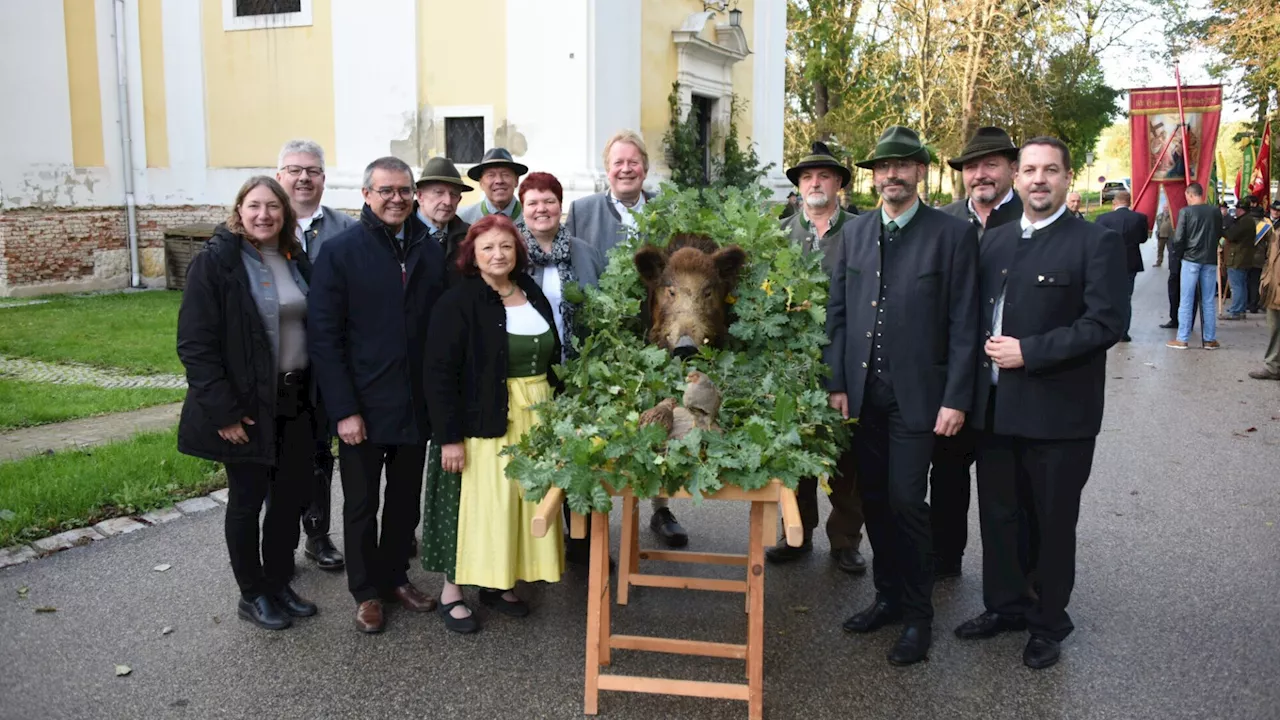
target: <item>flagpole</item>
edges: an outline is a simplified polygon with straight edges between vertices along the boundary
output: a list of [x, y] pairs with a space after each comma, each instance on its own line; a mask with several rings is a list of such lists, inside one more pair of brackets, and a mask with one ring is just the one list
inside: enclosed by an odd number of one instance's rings
[[1159, 154], [1153, 164], [1145, 183], [1139, 189], [1136, 196], [1133, 200], [1132, 207], [1139, 207], [1141, 200], [1147, 189], [1152, 183], [1153, 178], [1170, 147], [1174, 138], [1174, 134], [1170, 134], [1164, 143]]
[[1179, 62], [1175, 60], [1174, 65], [1175, 84], [1177, 89], [1178, 109], [1179, 107], [1181, 137], [1184, 154], [1184, 186], [1189, 186], [1193, 181], [1191, 176], [1192, 160], [1189, 154], [1189, 146], [1187, 138], [1187, 127], [1183, 99], [1183, 93], [1180, 78]]

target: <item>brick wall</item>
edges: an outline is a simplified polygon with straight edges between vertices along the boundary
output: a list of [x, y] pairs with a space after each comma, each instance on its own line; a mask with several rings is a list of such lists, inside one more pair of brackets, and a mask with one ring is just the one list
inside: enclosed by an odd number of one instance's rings
[[[0, 212], [0, 295], [25, 295], [120, 288], [128, 286], [129, 272], [126, 214], [122, 207], [94, 208], [27, 208]], [[154, 206], [138, 208], [139, 243], [143, 272], [153, 287], [163, 276], [163, 233], [166, 228], [194, 223], [221, 222], [227, 218], [227, 208], [215, 206]]]

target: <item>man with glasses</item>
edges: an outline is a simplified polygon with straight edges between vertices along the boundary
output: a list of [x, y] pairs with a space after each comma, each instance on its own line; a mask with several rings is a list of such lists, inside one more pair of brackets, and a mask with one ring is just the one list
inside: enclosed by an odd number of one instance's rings
[[831, 406], [847, 418], [858, 418], [853, 443], [866, 530], [872, 546], [876, 600], [843, 623], [846, 632], [869, 633], [890, 624], [905, 625], [887, 658], [893, 665], [909, 665], [926, 659], [931, 644], [933, 569], [930, 509], [926, 499], [929, 466], [937, 438], [957, 435], [971, 406], [978, 358], [977, 231], [969, 222], [924, 205], [917, 190], [927, 171], [931, 155], [913, 130], [894, 125], [883, 132], [871, 158], [856, 165], [873, 171], [873, 183], [883, 202], [882, 209], [855, 217], [842, 226], [830, 285], [824, 358], [832, 373], [827, 382]]
[[461, 276], [453, 263], [457, 248], [468, 232], [470, 224], [457, 215], [457, 209], [463, 193], [470, 192], [474, 189], [464, 182], [452, 161], [445, 157], [435, 157], [427, 162], [416, 184], [417, 216], [427, 227], [430, 238], [444, 250], [446, 267], [446, 284], [451, 287]]
[[[295, 139], [284, 144], [279, 155], [277, 179], [287, 193], [298, 220], [294, 233], [314, 266], [323, 243], [358, 222], [344, 212], [334, 210], [321, 204], [325, 186], [325, 162], [323, 149], [315, 141]], [[313, 474], [314, 480], [311, 503], [302, 516], [302, 526], [307, 538], [304, 548], [305, 555], [322, 570], [339, 571], [346, 562], [329, 537], [331, 513], [331, 489], [334, 460], [330, 447], [330, 433], [321, 431], [317, 435]]]
[[[430, 612], [436, 603], [407, 580], [407, 571], [415, 530], [420, 520], [423, 473], [430, 430], [423, 387], [423, 357], [429, 317], [445, 286], [444, 249], [429, 238], [427, 226], [413, 213], [414, 183], [410, 166], [393, 156], [374, 160], [365, 170], [362, 191], [365, 202], [359, 223], [328, 241], [315, 266], [308, 303], [308, 345], [321, 394], [339, 440], [339, 458], [344, 495], [344, 524], [349, 589], [357, 603], [356, 626], [361, 632], [379, 633], [385, 626], [382, 599], [394, 600], [410, 611]], [[380, 479], [386, 470], [385, 503], [378, 532]]]

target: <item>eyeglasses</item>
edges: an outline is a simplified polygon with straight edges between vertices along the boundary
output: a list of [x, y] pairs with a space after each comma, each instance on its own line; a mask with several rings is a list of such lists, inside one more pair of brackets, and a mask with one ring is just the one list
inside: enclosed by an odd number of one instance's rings
[[321, 177], [324, 173], [323, 167], [313, 166], [288, 165], [281, 168], [283, 172], [292, 177], [297, 177], [304, 173], [309, 177], [314, 178]]
[[398, 195], [402, 199], [407, 200], [413, 197], [414, 191], [413, 187], [404, 187], [395, 188], [393, 187], [371, 188], [368, 189], [377, 194], [382, 200], [389, 200]]
[[912, 168], [916, 163], [915, 161], [902, 159], [898, 160], [881, 160], [876, 162], [873, 167], [874, 171], [879, 172], [885, 172], [891, 169], [900, 172]]

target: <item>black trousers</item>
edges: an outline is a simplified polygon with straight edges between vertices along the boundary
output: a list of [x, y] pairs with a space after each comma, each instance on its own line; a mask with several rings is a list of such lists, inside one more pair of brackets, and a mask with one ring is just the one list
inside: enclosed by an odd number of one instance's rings
[[[1074, 584], [1076, 547], [1076, 527], [1082, 490], [1090, 474], [1096, 439], [1058, 440], [1037, 440], [983, 432], [977, 453], [979, 505], [983, 544], [983, 575], [984, 603], [987, 610], [1009, 616], [1025, 615], [1031, 633], [1059, 641], [1068, 636], [1074, 627], [1066, 610]], [[1030, 596], [1027, 564], [1022, 547], [1026, 529], [1025, 514], [1034, 517], [1035, 552], [1037, 599]]]
[[1246, 308], [1248, 312], [1258, 312], [1260, 307], [1260, 284], [1262, 272], [1261, 268], [1252, 267], [1247, 269], [1246, 287], [1247, 285], [1247, 299]]
[[873, 377], [868, 380], [853, 440], [858, 470], [858, 482], [868, 535], [873, 551], [873, 574], [878, 597], [892, 605], [901, 607], [907, 624], [928, 625], [932, 619], [933, 564], [929, 505], [926, 500], [929, 464], [934, 450], [935, 437], [931, 430], [922, 432], [907, 429], [890, 385]]
[[[836, 471], [829, 479], [831, 493], [828, 498], [832, 507], [825, 528], [832, 551], [848, 548], [858, 549], [861, 543], [864, 520], [861, 501], [857, 487], [856, 455], [850, 450], [841, 454], [837, 461]], [[802, 478], [797, 487], [797, 497], [802, 523], [806, 538], [810, 538], [819, 524], [818, 483], [817, 478]]]
[[[294, 555], [300, 536], [299, 521], [309, 496], [314, 441], [311, 410], [303, 409], [293, 417], [276, 417], [276, 466], [251, 463], [226, 463], [229, 490], [225, 524], [225, 534], [233, 571], [242, 594], [247, 599], [279, 590], [289, 583], [294, 569]], [[259, 517], [265, 502], [267, 511], [259, 529]]]
[[[382, 594], [408, 582], [407, 572], [414, 532], [421, 518], [421, 495], [427, 445], [377, 445], [367, 440], [356, 447], [339, 442], [339, 459], [344, 497], [344, 528], [348, 589], [358, 603], [377, 598]], [[378, 524], [381, 478], [384, 468], [386, 473], [385, 503], [383, 508], [380, 534]]]
[[[1178, 311], [1180, 303], [1180, 282], [1182, 254], [1170, 251], [1168, 268], [1169, 272], [1167, 286], [1170, 309], [1170, 322], [1178, 324]], [[1194, 325], [1201, 304], [1199, 287], [1197, 287], [1196, 298], [1192, 306], [1192, 315], [1191, 324]]]
[[331, 493], [333, 472], [335, 465], [335, 459], [330, 448], [330, 439], [324, 432], [316, 441], [313, 459], [313, 471], [310, 486], [310, 501], [302, 517], [302, 527], [308, 538], [326, 537], [330, 532], [332, 509], [332, 498]]
[[970, 469], [974, 464], [977, 439], [977, 433], [966, 425], [953, 437], [936, 437], [929, 480], [930, 488], [929, 503], [934, 557], [938, 563], [946, 565], [960, 565], [967, 544], [968, 534], [968, 515], [971, 499], [971, 478]]

